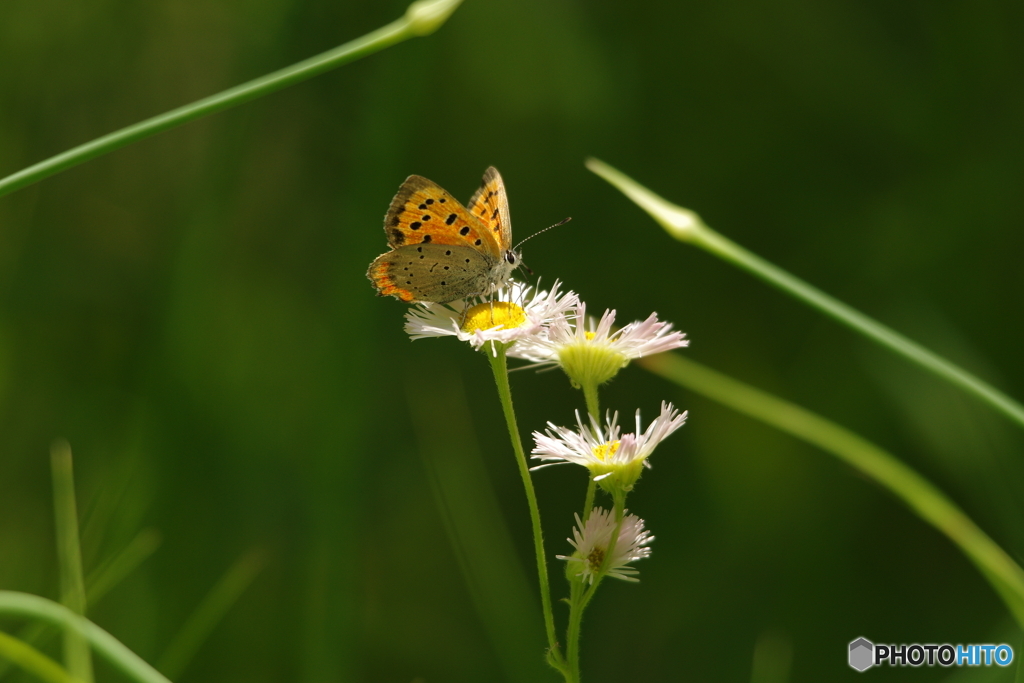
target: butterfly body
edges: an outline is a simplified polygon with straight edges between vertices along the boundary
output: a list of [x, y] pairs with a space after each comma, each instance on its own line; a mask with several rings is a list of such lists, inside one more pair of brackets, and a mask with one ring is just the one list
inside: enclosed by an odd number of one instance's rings
[[465, 207], [435, 183], [421, 176], [411, 175], [398, 190], [385, 217], [385, 231], [391, 250], [371, 262], [367, 275], [381, 296], [394, 296], [403, 301], [445, 303], [468, 297], [486, 295], [504, 285], [520, 262], [519, 254], [512, 249], [508, 203], [503, 182], [497, 170], [490, 166], [484, 174], [482, 184]]

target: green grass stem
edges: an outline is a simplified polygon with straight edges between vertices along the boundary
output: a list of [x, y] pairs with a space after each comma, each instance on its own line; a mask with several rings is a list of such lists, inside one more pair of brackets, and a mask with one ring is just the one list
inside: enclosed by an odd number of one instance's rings
[[675, 354], [661, 354], [636, 361], [643, 367], [671, 381], [816, 446], [836, 456], [894, 494], [920, 517], [948, 537], [981, 571], [1002, 598], [1019, 625], [1024, 626], [1024, 570], [959, 508], [936, 487], [892, 455], [850, 431], [805, 409]]
[[86, 578], [85, 584], [88, 603], [93, 605], [128, 576], [146, 559], [155, 552], [161, 542], [161, 533], [155, 529], [145, 529], [140, 532], [119, 552], [91, 572]]
[[0, 632], [0, 658], [18, 666], [43, 681], [50, 683], [81, 683], [80, 679], [74, 678], [58, 664], [51, 659], [28, 644], [1, 631]]
[[[160, 543], [160, 534], [156, 530], [148, 529], [142, 531], [124, 548], [85, 577], [86, 604], [94, 606], [112, 589], [133, 572], [141, 562], [154, 552]], [[31, 645], [44, 645], [53, 633], [44, 622], [29, 622], [16, 633], [17, 639]], [[10, 664], [16, 663], [0, 659], [0, 681], [5, 676]]]
[[1024, 406], [979, 378], [904, 336], [750, 252], [711, 229], [694, 212], [670, 203], [604, 162], [591, 158], [586, 161], [587, 168], [607, 181], [646, 211], [676, 239], [694, 244], [762, 279], [925, 369], [970, 393], [1024, 427]]
[[[57, 551], [60, 578], [62, 603], [77, 615], [84, 616], [86, 609], [86, 598], [84, 576], [82, 566], [71, 447], [66, 440], [58, 440], [51, 446], [51, 463], [54, 498]], [[64, 634], [64, 652], [65, 666], [72, 677], [88, 683], [93, 680], [90, 650], [87, 643], [75, 630], [67, 630]]]
[[170, 683], [170, 681], [106, 631], [60, 604], [38, 596], [20, 592], [0, 590], [0, 615], [38, 619], [64, 630], [72, 630], [81, 635], [91, 646], [96, 653], [105, 659], [126, 677], [139, 683]]
[[167, 647], [156, 667], [170, 679], [178, 678], [201, 647], [215, 627], [257, 576], [265, 564], [265, 552], [260, 548], [253, 548], [235, 562], [209, 592]]
[[403, 17], [364, 36], [290, 66], [95, 139], [0, 179], [0, 197], [84, 162], [169, 129], [272, 93], [413, 37], [428, 35], [440, 27], [463, 0], [419, 0], [410, 5]]

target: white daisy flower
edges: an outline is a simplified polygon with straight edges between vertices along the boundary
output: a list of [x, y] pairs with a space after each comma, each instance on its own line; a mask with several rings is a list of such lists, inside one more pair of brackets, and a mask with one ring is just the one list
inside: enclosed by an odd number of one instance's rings
[[536, 363], [560, 365], [574, 383], [580, 386], [596, 386], [611, 380], [630, 360], [686, 346], [690, 343], [682, 332], [672, 331], [670, 323], [659, 321], [655, 312], [645, 320], [633, 322], [617, 330], [612, 330], [617, 311], [610, 309], [605, 311], [599, 321], [586, 317], [586, 304], [579, 301], [570, 314], [556, 318], [547, 328], [546, 334], [530, 338], [509, 350], [509, 356], [520, 358]]
[[538, 336], [541, 330], [554, 319], [564, 317], [578, 302], [578, 296], [570, 291], [564, 293], [558, 292], [559, 284], [557, 280], [550, 291], [538, 290], [529, 285], [515, 281], [511, 281], [490, 297], [456, 301], [448, 304], [420, 303], [410, 309], [406, 314], [405, 330], [413, 340], [430, 337], [452, 336], [469, 343], [476, 349], [491, 341], [508, 344]]
[[601, 508], [594, 508], [585, 525], [577, 513], [575, 517], [577, 525], [573, 530], [573, 538], [567, 539], [576, 549], [571, 556], [555, 556], [575, 565], [576, 573], [583, 581], [591, 583], [601, 575], [602, 565], [607, 576], [634, 582], [638, 581], [635, 576], [639, 571], [627, 565], [631, 562], [648, 557], [651, 552], [648, 544], [655, 539], [648, 530], [644, 530], [644, 521], [635, 515], [629, 514], [623, 518], [611, 557], [606, 559], [616, 525], [614, 514]]
[[604, 426], [592, 418], [590, 426], [584, 425], [578, 410], [576, 414], [578, 429], [574, 430], [548, 423], [547, 433], [534, 432], [535, 447], [531, 457], [548, 463], [532, 467], [533, 471], [552, 464], [573, 463], [588, 467], [594, 481], [598, 482], [606, 491], [630, 491], [642, 472], [644, 466], [650, 467], [648, 458], [659, 443], [684, 424], [688, 412], [679, 413], [670, 403], [662, 402], [660, 415], [648, 427], [646, 431], [641, 431], [640, 410], [636, 414], [636, 432], [620, 436], [621, 430], [618, 424], [618, 413], [607, 417]]

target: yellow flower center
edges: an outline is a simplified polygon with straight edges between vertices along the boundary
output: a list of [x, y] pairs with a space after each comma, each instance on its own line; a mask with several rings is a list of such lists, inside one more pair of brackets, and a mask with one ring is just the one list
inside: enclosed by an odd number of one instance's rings
[[596, 336], [596, 334], [592, 331], [586, 331], [585, 334], [585, 338], [589, 341], [593, 341]]
[[510, 302], [498, 302], [486, 302], [475, 305], [466, 311], [462, 331], [467, 333], [471, 333], [481, 330], [486, 330], [501, 326], [505, 329], [512, 329], [522, 325], [527, 321], [524, 309], [518, 305]]
[[592, 570], [596, 571], [602, 566], [605, 555], [605, 550], [595, 546], [587, 558], [587, 560]]
[[593, 453], [594, 457], [603, 462], [616, 453], [619, 448], [621, 441], [616, 441], [599, 445], [593, 448]]

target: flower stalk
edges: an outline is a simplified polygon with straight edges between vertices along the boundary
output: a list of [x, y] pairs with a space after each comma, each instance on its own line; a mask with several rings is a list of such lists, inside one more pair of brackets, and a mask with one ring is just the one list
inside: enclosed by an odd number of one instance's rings
[[631, 576], [638, 573], [627, 566], [629, 562], [649, 556], [650, 552], [646, 544], [655, 539], [643, 529], [643, 521], [633, 515], [625, 516], [625, 491], [614, 494], [614, 509], [610, 512], [595, 508], [589, 522], [584, 522], [577, 517], [578, 528], [574, 532], [576, 551], [571, 557], [558, 556], [568, 562], [567, 573], [570, 583], [570, 614], [567, 632], [567, 659], [570, 681], [578, 681], [580, 676], [579, 652], [582, 618], [584, 612], [604, 577], [609, 576], [628, 581], [637, 581]]
[[548, 644], [548, 660], [555, 668], [564, 671], [564, 662], [558, 644], [555, 629], [550, 589], [539, 508], [524, 450], [518, 428], [513, 406], [507, 366], [506, 345], [498, 342], [489, 342], [494, 348], [486, 354], [490, 362], [520, 475], [522, 479], [527, 499], [532, 527], [542, 607]]
[[[632, 360], [687, 345], [686, 336], [655, 315], [614, 329], [615, 310], [606, 310], [599, 321], [587, 318], [585, 304], [572, 292], [560, 293], [557, 280], [550, 291], [541, 291], [512, 280], [491, 295], [441, 304], [422, 302], [407, 311], [405, 329], [412, 339], [454, 337], [488, 356], [529, 507], [548, 647], [547, 660], [570, 683], [580, 681], [579, 646], [582, 615], [605, 575], [632, 582], [637, 571], [628, 563], [649, 556], [648, 542], [654, 540], [639, 517], [625, 513], [625, 502], [658, 443], [684, 424], [687, 416], [663, 401], [660, 414], [643, 431], [638, 410], [635, 433], [621, 434], [617, 413], [600, 420], [599, 389]], [[569, 542], [576, 549], [571, 556], [555, 556], [567, 562], [565, 572], [570, 588], [566, 655], [560, 649], [556, 634], [539, 509], [530, 471], [558, 463], [576, 463], [588, 468], [588, 482], [585, 503]], [[582, 390], [587, 407], [586, 420], [576, 411], [577, 429], [564, 429], [549, 422], [547, 433], [533, 432], [535, 447], [530, 455], [543, 463], [530, 469], [522, 443], [512, 403], [507, 364], [508, 356], [543, 366], [560, 366], [574, 387]], [[599, 486], [613, 497], [612, 511], [593, 507]]]

